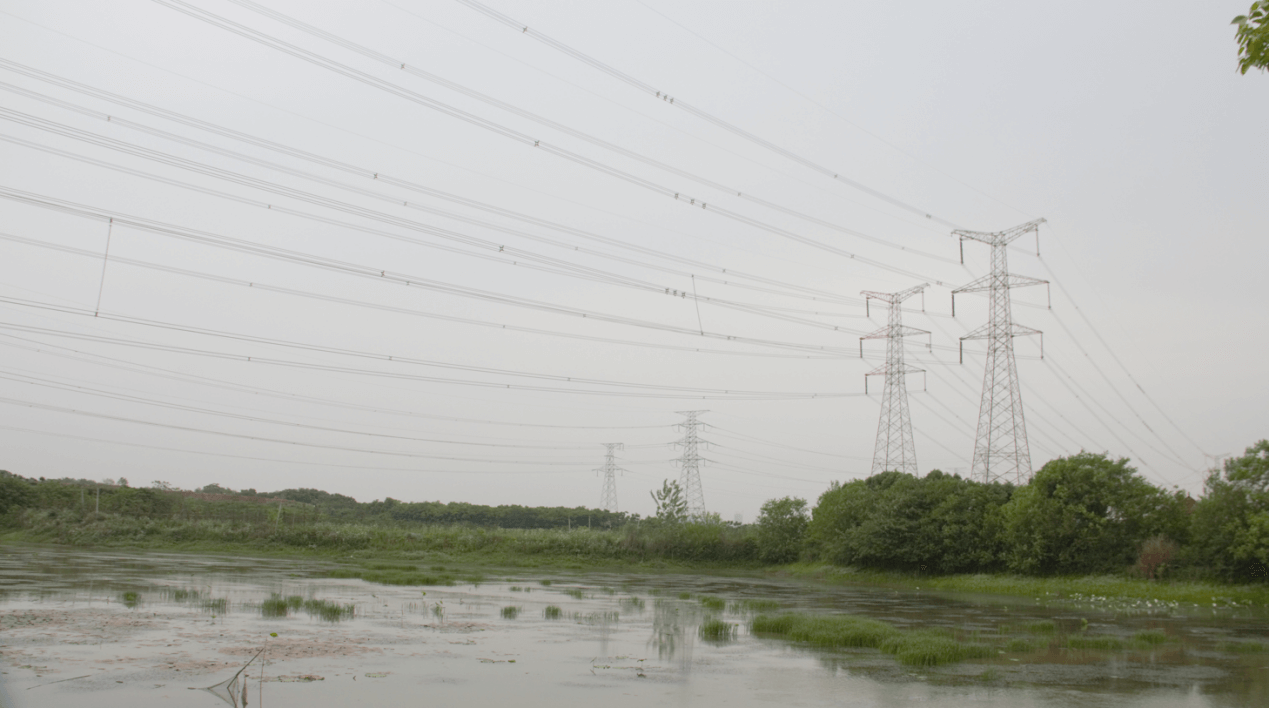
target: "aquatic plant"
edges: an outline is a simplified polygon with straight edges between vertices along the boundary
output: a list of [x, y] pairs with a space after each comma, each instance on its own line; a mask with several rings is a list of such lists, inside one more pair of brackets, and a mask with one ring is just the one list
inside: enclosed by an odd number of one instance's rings
[[303, 609], [311, 616], [316, 616], [324, 621], [333, 622], [351, 618], [355, 615], [355, 604], [343, 604], [320, 599], [311, 598], [303, 602]]
[[329, 578], [356, 578], [371, 582], [387, 585], [414, 586], [454, 586], [457, 581], [452, 575], [437, 575], [432, 573], [413, 570], [361, 570], [345, 568], [331, 570], [326, 574]]
[[645, 601], [637, 597], [620, 598], [619, 605], [623, 610], [640, 612], [644, 611], [646, 605]]
[[543, 617], [548, 620], [556, 620], [562, 618], [563, 612], [560, 607], [553, 605], [549, 605], [543, 609]]
[[692, 598], [692, 594], [689, 592], [681, 592], [676, 596], [681, 600], [688, 600]]
[[564, 593], [575, 599], [585, 599], [585, 594], [581, 589], [577, 588], [571, 588], [564, 590]]
[[517, 586], [510, 586], [509, 590], [513, 592], [530, 592], [531, 590], [530, 588]]
[[1257, 642], [1239, 641], [1233, 642], [1225, 642], [1219, 645], [1219, 650], [1230, 653], [1262, 653], [1269, 652], [1269, 645]]
[[1038, 646], [1029, 640], [1020, 638], [1013, 638], [1004, 647], [1005, 651], [1011, 653], [1028, 653], [1036, 650]]
[[698, 599], [700, 603], [705, 609], [719, 611], [725, 610], [726, 602], [721, 598], [713, 596], [702, 596]]
[[201, 601], [201, 610], [208, 611], [218, 614], [224, 614], [228, 608], [228, 598], [208, 598]]
[[1155, 645], [1168, 641], [1168, 636], [1162, 630], [1150, 630], [1137, 633], [1133, 637], [1134, 642], [1142, 644]]
[[1033, 634], [1051, 634], [1056, 632], [1056, 624], [1052, 621], [1043, 621], [1027, 625], [1026, 631]]
[[731, 603], [728, 607], [729, 611], [737, 614], [749, 612], [769, 612], [780, 608], [780, 603], [774, 600], [764, 599], [743, 599]]
[[276, 593], [262, 601], [260, 608], [261, 612], [264, 617], [286, 617], [291, 608], [286, 598]]
[[515, 606], [506, 606], [501, 609], [501, 616], [505, 619], [509, 619], [513, 620], [517, 618], [520, 613], [522, 608]]
[[286, 601], [288, 609], [292, 611], [297, 610], [304, 606], [305, 600], [302, 596], [296, 595], [286, 596]]
[[897, 633], [883, 640], [878, 648], [883, 652], [891, 654], [902, 664], [913, 666], [933, 666], [976, 658], [988, 658], [996, 655], [996, 650], [990, 646], [960, 642], [945, 632], [932, 630], [917, 630]]
[[127, 591], [120, 594], [119, 598], [121, 603], [130, 608], [135, 608], [140, 603], [141, 595], [134, 591]]
[[1125, 649], [1127, 645], [1123, 640], [1114, 637], [1093, 635], [1095, 636], [1078, 636], [1068, 637], [1066, 641], [1066, 647], [1070, 649], [1097, 650], [1101, 650], [1116, 651]]
[[735, 624], [716, 619], [709, 619], [700, 625], [698, 632], [699, 636], [703, 639], [714, 641], [727, 641], [734, 638], [739, 627]]
[[790, 613], [778, 615], [759, 615], [750, 622], [753, 633], [782, 635], [794, 641], [803, 641], [817, 646], [878, 648], [884, 640], [896, 634], [898, 630], [886, 623], [861, 617], [845, 615], [811, 615]]
[[540, 585], [545, 586], [551, 586], [553, 582], [549, 579], [544, 579], [539, 581]]
[[388, 563], [378, 562], [374, 563], [366, 564], [365, 568], [372, 570], [386, 570], [409, 571], [415, 571], [419, 569], [415, 564], [393, 563]]
[[201, 595], [199, 591], [186, 588], [177, 588], [172, 591], [172, 599], [176, 602], [190, 602], [198, 600]]

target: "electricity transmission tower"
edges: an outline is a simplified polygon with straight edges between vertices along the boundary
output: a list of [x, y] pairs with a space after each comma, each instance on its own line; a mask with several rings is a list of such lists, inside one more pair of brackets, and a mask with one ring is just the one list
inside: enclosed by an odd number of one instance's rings
[[604, 481], [601, 497], [600, 508], [606, 511], [617, 512], [618, 508], [615, 478], [617, 472], [624, 472], [624, 470], [616, 466], [614, 457], [615, 451], [624, 450], [624, 443], [603, 443], [606, 450], [604, 467], [594, 470], [604, 475]]
[[924, 371], [904, 363], [903, 337], [919, 334], [930, 335], [928, 331], [902, 325], [901, 302], [928, 288], [928, 283], [894, 293], [883, 293], [871, 291], [861, 291], [866, 299], [866, 308], [873, 298], [888, 303], [889, 312], [886, 326], [860, 338], [860, 355], [863, 356], [863, 340], [868, 339], [887, 339], [886, 364], [865, 374], [865, 393], [869, 376], [882, 375], [886, 376], [872, 466], [872, 474], [888, 471], [898, 471], [917, 475], [917, 465], [906, 389], [905, 374]]
[[987, 233], [958, 230], [952, 233], [960, 238], [962, 264], [964, 241], [968, 239], [988, 244], [991, 248], [991, 273], [952, 292], [952, 314], [955, 315], [955, 295], [959, 293], [989, 292], [989, 322], [961, 338], [961, 360], [963, 364], [963, 341], [987, 339], [987, 356], [971, 475], [985, 482], [1002, 480], [1022, 484], [1029, 480], [1032, 470], [1013, 344], [1013, 337], [1041, 334], [1041, 356], [1043, 356], [1043, 340], [1041, 331], [1013, 323], [1011, 313], [1010, 289], [1049, 283], [1042, 280], [1008, 273], [1006, 251], [1008, 244], [1027, 233], [1036, 232], [1038, 249], [1038, 226], [1046, 220], [1039, 219], [1001, 232]]
[[709, 411], [699, 410], [677, 412], [686, 418], [683, 422], [677, 423], [676, 427], [684, 430], [684, 437], [673, 444], [683, 449], [677, 461], [681, 468], [680, 485], [683, 489], [688, 508], [688, 518], [699, 520], [703, 519], [706, 513], [702, 486], [699, 473], [699, 468], [703, 458], [699, 455], [698, 446], [710, 444], [698, 438], [697, 425], [706, 425], [698, 421], [698, 415]]

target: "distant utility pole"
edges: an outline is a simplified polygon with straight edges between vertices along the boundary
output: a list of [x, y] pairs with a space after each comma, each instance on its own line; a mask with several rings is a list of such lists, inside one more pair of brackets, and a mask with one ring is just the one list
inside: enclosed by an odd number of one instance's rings
[[1042, 284], [1048, 285], [1048, 281], [1008, 273], [1006, 253], [1007, 245], [1027, 233], [1036, 232], [1038, 249], [1038, 226], [1046, 221], [1038, 219], [1002, 232], [987, 233], [958, 230], [952, 233], [960, 238], [962, 264], [964, 260], [963, 243], [967, 239], [991, 245], [991, 273], [952, 292], [952, 313], [955, 317], [955, 295], [960, 293], [989, 292], [989, 322], [961, 338], [961, 363], [963, 363], [963, 341], [985, 339], [988, 343], [979, 419], [971, 471], [971, 476], [985, 482], [1004, 481], [1023, 484], [1029, 481], [1032, 471], [1013, 344], [1013, 337], [1041, 334], [1041, 357], [1043, 357], [1043, 340], [1041, 331], [1013, 323], [1009, 289]]
[[625, 472], [620, 468], [616, 466], [614, 457], [615, 451], [624, 450], [624, 443], [604, 443], [603, 445], [606, 449], [605, 463], [603, 467], [595, 470], [598, 473], [603, 473], [604, 481], [601, 497], [600, 508], [614, 513], [618, 511], [617, 495], [615, 481], [616, 472]]
[[697, 433], [697, 425], [704, 425], [697, 420], [698, 415], [708, 412], [704, 410], [695, 411], [678, 411], [687, 419], [675, 425], [684, 431], [684, 437], [673, 444], [682, 449], [682, 454], [677, 461], [681, 468], [681, 478], [680, 485], [683, 489], [687, 504], [689, 518], [700, 520], [705, 517], [706, 512], [699, 470], [700, 465], [703, 460], [698, 451], [699, 445], [708, 445], [707, 441], [699, 439]]
[[887, 355], [885, 364], [865, 374], [865, 393], [869, 376], [882, 374], [886, 377], [872, 465], [872, 475], [887, 471], [901, 471], [916, 476], [918, 472], [907, 395], [905, 377], [906, 373], [916, 373], [924, 370], [904, 364], [903, 337], [919, 334], [931, 335], [928, 331], [902, 325], [901, 303], [929, 287], [927, 283], [894, 293], [863, 291], [867, 308], [873, 298], [882, 301], [889, 305], [887, 326], [860, 338], [860, 356], [863, 357], [863, 340], [868, 339], [887, 339]]

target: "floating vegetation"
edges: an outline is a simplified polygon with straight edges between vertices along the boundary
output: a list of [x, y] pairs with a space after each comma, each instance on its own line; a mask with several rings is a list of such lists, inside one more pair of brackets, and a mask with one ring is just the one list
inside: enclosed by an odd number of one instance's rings
[[1240, 654], [1249, 653], [1262, 653], [1269, 652], [1269, 645], [1257, 642], [1239, 641], [1233, 642], [1226, 642], [1219, 645], [1219, 649], [1224, 652]]
[[1027, 625], [1026, 631], [1033, 634], [1051, 634], [1056, 632], [1056, 624], [1052, 621], [1044, 621]]
[[557, 620], [561, 618], [563, 614], [562, 608], [554, 605], [549, 605], [543, 609], [543, 617], [548, 620]]
[[1105, 636], [1075, 636], [1067, 638], [1066, 647], [1070, 649], [1097, 650], [1116, 651], [1125, 649], [1127, 645], [1124, 641], [1115, 637]]
[[1156, 645], [1161, 644], [1168, 641], [1168, 637], [1162, 630], [1150, 630], [1137, 633], [1133, 637], [1134, 642], [1141, 644]]
[[961, 642], [948, 630], [924, 630], [902, 631], [886, 623], [866, 618], [846, 615], [811, 615], [790, 613], [779, 615], [760, 615], [751, 622], [751, 631], [760, 634], [772, 634], [822, 647], [861, 648], [874, 648], [893, 655], [904, 665], [929, 666], [975, 658], [987, 658], [995, 655], [997, 650], [987, 645]]
[[571, 588], [564, 590], [564, 593], [575, 599], [581, 600], [585, 598], [585, 593], [579, 588]]
[[753, 612], [770, 612], [779, 608], [780, 603], [774, 600], [758, 599], [742, 599], [731, 603], [728, 607], [729, 611], [737, 614]]
[[700, 604], [705, 608], [709, 610], [721, 611], [726, 608], [726, 602], [721, 598], [714, 596], [701, 596], [699, 599]]
[[515, 620], [520, 613], [522, 608], [515, 606], [506, 606], [501, 609], [501, 616], [505, 619]]
[[208, 598], [201, 601], [201, 610], [208, 611], [217, 614], [223, 614], [227, 612], [228, 608], [228, 598]]
[[643, 612], [646, 606], [645, 601], [637, 597], [633, 597], [621, 598], [619, 601], [619, 605], [623, 610], [633, 612]]
[[119, 599], [122, 604], [129, 608], [135, 608], [141, 601], [141, 595], [134, 591], [127, 591], [120, 594]]
[[716, 619], [709, 619], [699, 626], [698, 634], [703, 639], [713, 641], [728, 641], [734, 638], [739, 627], [735, 624]]
[[356, 578], [371, 582], [388, 585], [417, 586], [454, 586], [458, 580], [452, 575], [442, 575], [414, 570], [403, 570], [399, 569], [385, 570], [360, 570], [343, 568], [330, 571], [327, 576], [333, 578]]

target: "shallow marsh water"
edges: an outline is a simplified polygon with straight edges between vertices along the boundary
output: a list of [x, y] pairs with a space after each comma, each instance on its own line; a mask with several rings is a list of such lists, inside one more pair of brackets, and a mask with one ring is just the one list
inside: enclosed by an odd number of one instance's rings
[[[1015, 598], [908, 592], [742, 575], [482, 570], [486, 580], [449, 587], [401, 587], [319, 577], [326, 562], [0, 546], [0, 705], [6, 708], [77, 706], [183, 706], [215, 708], [241, 702], [244, 687], [248, 706], [470, 705], [571, 706], [843, 705], [882, 706], [932, 702], [944, 706], [1269, 706], [1269, 653], [1229, 651], [1269, 641], [1269, 618], [1261, 608], [1136, 607], [1100, 608]], [[1147, 649], [1112, 651], [1068, 649], [1040, 634], [1035, 650], [929, 668], [904, 666], [876, 650], [824, 650], [748, 633], [745, 600], [776, 602], [781, 610], [861, 614], [905, 628], [943, 627], [977, 632], [1001, 645], [1001, 634], [1052, 621], [1059, 635], [1129, 639], [1142, 631], [1162, 632], [1168, 639]], [[731, 641], [702, 641], [697, 627], [713, 617], [739, 626]], [[229, 693], [201, 690], [230, 679], [263, 648]], [[425, 570], [442, 559], [418, 562]]]

